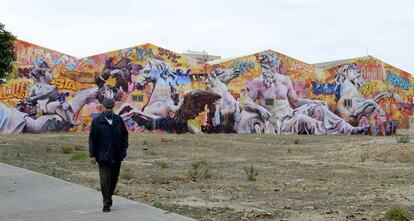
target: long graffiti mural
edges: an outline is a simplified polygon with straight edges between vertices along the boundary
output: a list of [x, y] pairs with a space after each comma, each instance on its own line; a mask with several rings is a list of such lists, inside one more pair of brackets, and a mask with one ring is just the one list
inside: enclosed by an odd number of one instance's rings
[[333, 108], [337, 114], [348, 122], [353, 125], [357, 125], [365, 122], [371, 125], [371, 134], [378, 135], [387, 135], [395, 133], [397, 128], [409, 128], [409, 118], [413, 113], [413, 77], [408, 73], [398, 69], [375, 58], [367, 56], [333, 64], [324, 67], [325, 75], [320, 81], [326, 81], [333, 82], [339, 86], [335, 96], [336, 98], [333, 104]]
[[390, 135], [397, 128], [408, 128], [408, 118], [413, 112], [413, 80], [411, 75], [372, 57], [367, 57], [339, 62], [311, 65], [273, 51], [266, 51], [230, 60], [221, 60], [204, 63], [151, 44], [147, 44], [83, 58], [77, 58], [19, 40], [15, 44], [17, 59], [14, 72], [10, 74], [6, 84], [0, 85], [0, 133], [41, 133], [59, 131], [88, 131], [92, 121], [100, 112], [99, 101], [108, 97], [116, 99], [116, 112], [121, 115], [129, 130], [133, 132], [151, 131], [173, 133], [269, 133], [292, 134], [357, 134]]

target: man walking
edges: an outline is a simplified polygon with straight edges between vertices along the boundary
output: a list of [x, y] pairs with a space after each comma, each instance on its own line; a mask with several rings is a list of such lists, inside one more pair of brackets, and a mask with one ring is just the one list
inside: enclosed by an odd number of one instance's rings
[[126, 156], [126, 152], [128, 147], [128, 132], [122, 119], [120, 116], [113, 113], [113, 109], [115, 102], [113, 99], [104, 99], [102, 102], [103, 109], [102, 113], [92, 121], [89, 138], [89, 148], [90, 162], [94, 164], [98, 163], [99, 167], [101, 190], [103, 198], [103, 212], [110, 212], [110, 208], [112, 205], [112, 198], [118, 179], [120, 170], [121, 162]]

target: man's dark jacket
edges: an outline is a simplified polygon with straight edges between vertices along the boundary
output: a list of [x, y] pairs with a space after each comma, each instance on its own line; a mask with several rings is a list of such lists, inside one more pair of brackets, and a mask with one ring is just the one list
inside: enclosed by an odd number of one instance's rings
[[92, 121], [92, 125], [90, 130], [89, 141], [89, 153], [90, 157], [96, 157], [97, 162], [108, 163], [120, 162], [126, 157], [126, 153], [128, 146], [128, 132], [124, 123], [122, 119], [119, 115], [113, 114], [112, 120], [113, 121], [111, 126], [105, 117], [101, 114]]

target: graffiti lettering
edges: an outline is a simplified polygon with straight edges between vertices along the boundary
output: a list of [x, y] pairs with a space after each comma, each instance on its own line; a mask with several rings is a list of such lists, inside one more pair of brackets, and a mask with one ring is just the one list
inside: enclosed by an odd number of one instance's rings
[[359, 65], [363, 79], [368, 80], [383, 80], [383, 71], [384, 73], [383, 65], [375, 63], [363, 63]]
[[249, 70], [254, 68], [255, 66], [254, 62], [252, 61], [242, 62], [244, 61], [234, 61], [232, 65], [232, 68], [239, 71], [243, 73], [243, 72], [247, 72]]
[[66, 71], [62, 73], [62, 76], [71, 80], [80, 82], [81, 83], [94, 83], [95, 81], [95, 73], [89, 72], [68, 71], [67, 71]]
[[15, 98], [19, 99], [23, 99], [29, 96], [29, 83], [27, 82], [17, 82], [19, 83], [14, 83], [10, 85], [2, 86], [0, 84], [0, 100], [11, 99]]
[[127, 48], [129, 49], [124, 49], [120, 50], [118, 54], [118, 58], [122, 58], [124, 57], [131, 56], [133, 53], [133, 49], [131, 48]]
[[194, 74], [190, 75], [191, 81], [195, 83], [204, 82], [205, 80], [206, 79], [207, 79], [208, 74], [204, 73], [200, 73], [202, 74]]
[[57, 79], [53, 79], [51, 83], [54, 85], [56, 85], [58, 89], [63, 89], [76, 91], [76, 85], [74, 81], [66, 78], [59, 78]]
[[[145, 49], [139, 47], [135, 47], [137, 48], [133, 48], [123, 49], [118, 52], [118, 58], [120, 59], [126, 57], [135, 57], [136, 54], [136, 59], [137, 61], [141, 61], [142, 60], [144, 56], [153, 57], [153, 52], [152, 48], [146, 49]], [[133, 52], [135, 51], [136, 53]]]
[[289, 71], [294, 72], [313, 72], [314, 70], [314, 69], [312, 65], [305, 64], [294, 59], [291, 59], [287, 58], [287, 66]]
[[377, 82], [375, 81], [367, 81], [365, 85], [363, 85], [365, 86], [358, 89], [360, 93], [364, 95], [364, 96], [371, 97], [374, 95], [375, 91], [377, 91]]
[[147, 55], [149, 57], [153, 57], [153, 53], [152, 48], [150, 48], [147, 50], [139, 48], [135, 48], [135, 49], [137, 53], [137, 60], [140, 61], [141, 61], [144, 55]]
[[160, 48], [159, 49], [159, 55], [162, 56], [167, 56], [168, 59], [175, 63], [177, 63], [177, 59], [181, 58], [182, 57], [178, 55], [173, 52], [166, 49]]
[[408, 89], [412, 86], [411, 85], [408, 80], [403, 78], [403, 77], [398, 76], [394, 73], [393, 72], [389, 72], [387, 75], [387, 81], [392, 85], [396, 87], [402, 88], [406, 90], [410, 90]]
[[329, 95], [336, 94], [338, 88], [336, 83], [331, 84], [327, 83], [318, 84], [317, 82], [312, 81], [313, 90], [313, 94], [318, 95], [322, 94], [323, 95]]

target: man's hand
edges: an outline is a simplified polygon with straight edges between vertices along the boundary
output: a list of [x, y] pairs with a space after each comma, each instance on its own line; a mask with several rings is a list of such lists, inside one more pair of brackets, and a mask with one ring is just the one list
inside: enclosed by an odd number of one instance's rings
[[259, 114], [260, 112], [261, 117], [264, 121], [268, 121], [271, 117], [271, 113], [265, 108], [261, 106], [258, 106]]
[[96, 157], [91, 157], [89, 160], [89, 162], [95, 165], [96, 163]]

